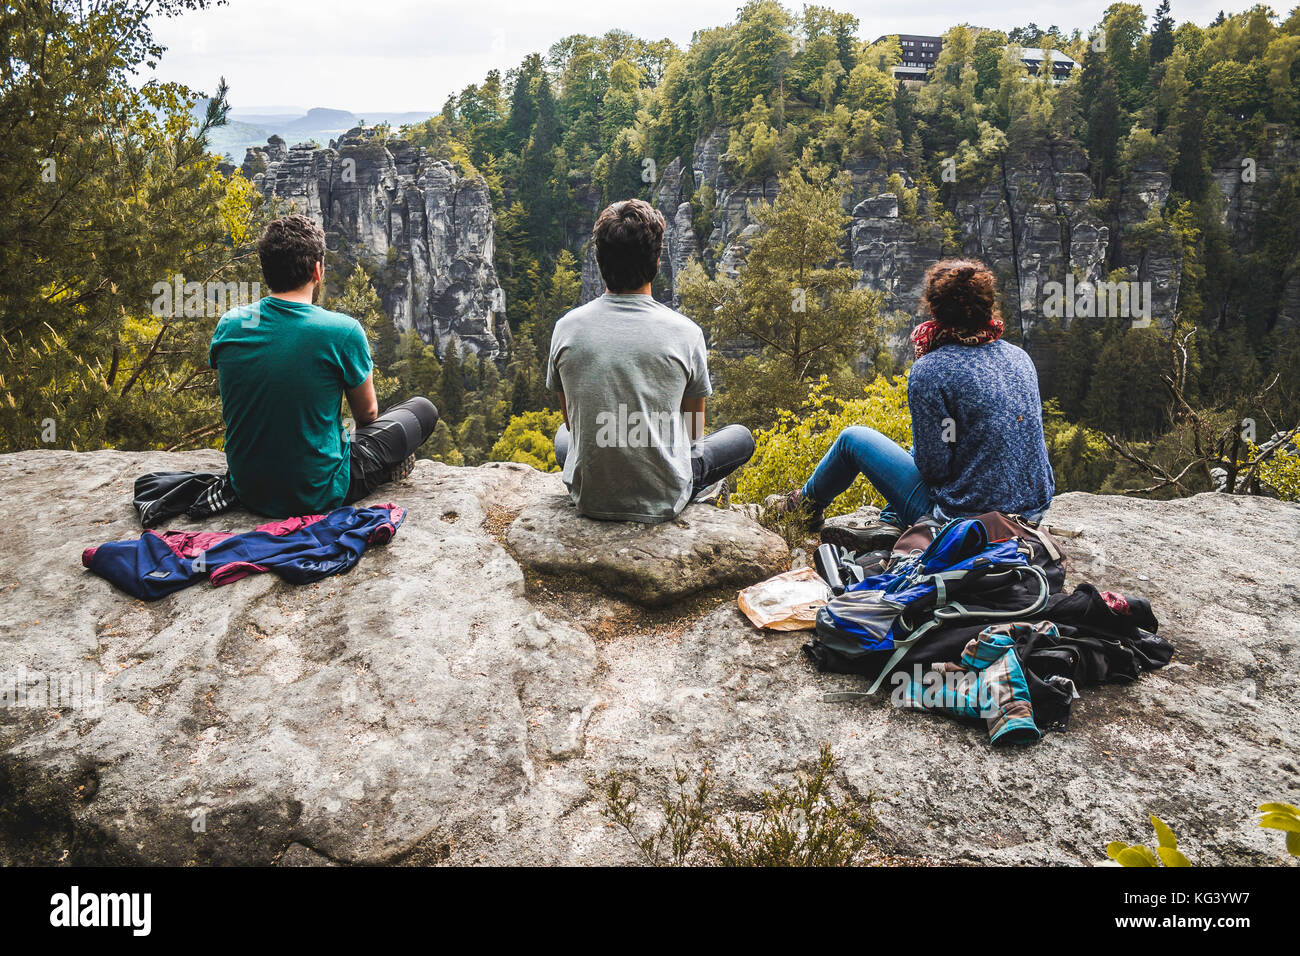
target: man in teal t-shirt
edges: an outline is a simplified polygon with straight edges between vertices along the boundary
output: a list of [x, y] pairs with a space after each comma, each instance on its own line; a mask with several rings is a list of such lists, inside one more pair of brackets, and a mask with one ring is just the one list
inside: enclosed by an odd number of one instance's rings
[[[231, 483], [241, 503], [271, 518], [324, 513], [364, 496], [383, 482], [404, 476], [414, 464], [414, 451], [432, 432], [438, 412], [426, 398], [414, 398], [379, 417], [372, 377], [373, 365], [365, 331], [356, 319], [315, 306], [323, 280], [325, 236], [317, 223], [299, 214], [270, 222], [258, 244], [264, 278], [272, 293], [253, 304], [232, 310], [219, 321], [210, 346], [209, 365], [218, 371], [226, 433], [225, 446]], [[351, 438], [343, 426], [341, 407], [345, 396], [358, 426]]]

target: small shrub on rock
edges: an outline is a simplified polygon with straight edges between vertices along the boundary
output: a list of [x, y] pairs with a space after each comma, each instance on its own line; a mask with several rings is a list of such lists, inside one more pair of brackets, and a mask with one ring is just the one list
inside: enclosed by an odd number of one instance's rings
[[862, 807], [838, 801], [827, 791], [837, 763], [828, 744], [823, 744], [813, 770], [798, 773], [795, 783], [762, 793], [763, 808], [755, 813], [723, 815], [709, 808], [710, 768], [706, 765], [692, 784], [689, 773], [680, 767], [675, 770], [675, 793], [661, 801], [662, 822], [649, 832], [641, 822], [635, 792], [626, 778], [612, 773], [605, 779], [603, 814], [627, 832], [648, 864], [681, 866], [694, 861], [723, 866], [848, 866], [860, 862], [875, 824], [873, 792]]
[[1167, 867], [1191, 867], [1191, 862], [1177, 847], [1178, 841], [1172, 830], [1158, 817], [1150, 815], [1158, 845], [1153, 849], [1143, 845], [1129, 845], [1120, 841], [1115, 841], [1106, 846], [1106, 855], [1117, 864], [1124, 867], [1156, 867], [1162, 864]]
[[[847, 400], [831, 397], [827, 381], [819, 382], [810, 389], [809, 409], [800, 415], [782, 410], [775, 425], [756, 435], [756, 452], [750, 464], [738, 477], [736, 501], [761, 503], [765, 496], [788, 491], [802, 486], [841, 431], [850, 426], [863, 425], [875, 428], [905, 448], [911, 447], [911, 421], [907, 401], [906, 377], [889, 378], [880, 375], [865, 388], [863, 397]], [[867, 505], [884, 506], [884, 500], [861, 475], [846, 492], [839, 496], [827, 512], [829, 516], [849, 513]]]

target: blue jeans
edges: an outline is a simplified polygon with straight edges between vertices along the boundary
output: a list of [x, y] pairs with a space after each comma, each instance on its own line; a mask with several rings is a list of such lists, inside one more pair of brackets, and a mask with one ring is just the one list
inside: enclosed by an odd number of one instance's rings
[[879, 519], [899, 527], [909, 527], [925, 514], [934, 514], [935, 504], [931, 492], [919, 473], [911, 454], [882, 433], [866, 426], [852, 426], [842, 431], [801, 490], [805, 498], [819, 508], [828, 507], [834, 499], [846, 490], [861, 473], [888, 502]]

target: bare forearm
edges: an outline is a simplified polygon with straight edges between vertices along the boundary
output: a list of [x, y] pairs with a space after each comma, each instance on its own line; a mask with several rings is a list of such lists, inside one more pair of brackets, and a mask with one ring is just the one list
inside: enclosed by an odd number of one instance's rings
[[346, 398], [354, 419], [359, 427], [372, 423], [378, 418], [377, 398], [375, 393], [372, 376], [367, 378], [365, 382], [354, 388], [346, 390]]
[[681, 405], [681, 410], [686, 427], [688, 436], [692, 442], [703, 437], [705, 425], [705, 398], [684, 398]]

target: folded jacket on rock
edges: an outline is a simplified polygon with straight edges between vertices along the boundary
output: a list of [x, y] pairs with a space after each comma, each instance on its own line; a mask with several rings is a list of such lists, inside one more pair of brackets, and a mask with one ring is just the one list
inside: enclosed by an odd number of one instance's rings
[[220, 531], [147, 531], [135, 540], [111, 542], [84, 550], [81, 561], [86, 568], [140, 599], [155, 600], [207, 578], [215, 586], [225, 585], [250, 574], [272, 571], [290, 583], [309, 583], [353, 568], [367, 547], [389, 541], [405, 519], [404, 509], [390, 503], [366, 508], [342, 507], [326, 514], [292, 518], [265, 524], [245, 534]]

